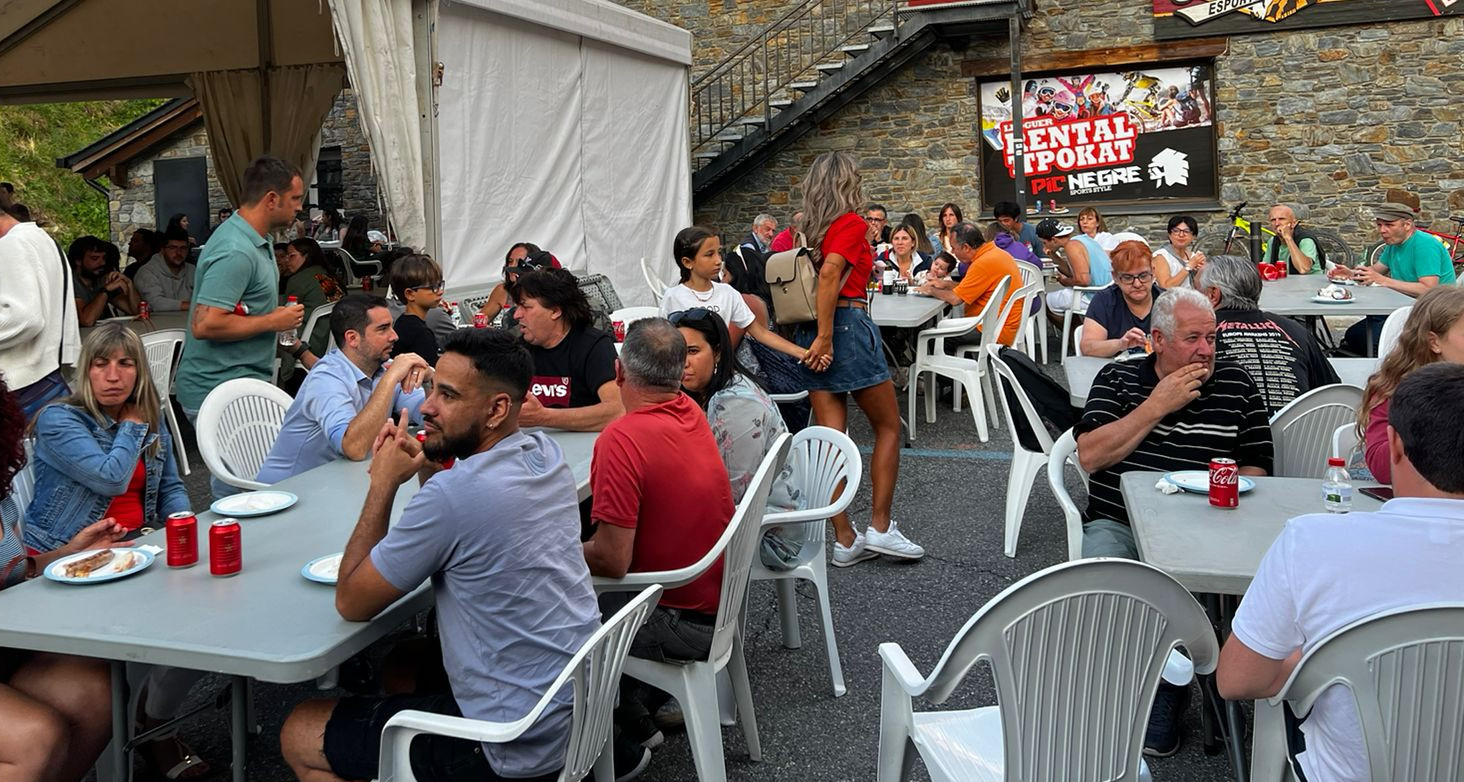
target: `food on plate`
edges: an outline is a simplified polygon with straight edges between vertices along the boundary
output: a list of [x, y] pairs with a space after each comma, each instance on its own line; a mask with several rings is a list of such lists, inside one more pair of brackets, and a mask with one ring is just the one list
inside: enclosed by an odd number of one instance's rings
[[1353, 296], [1352, 292], [1345, 287], [1332, 283], [1316, 291], [1319, 297], [1341, 301], [1351, 300]]
[[83, 558], [67, 563], [63, 567], [63, 572], [67, 578], [84, 578], [89, 576], [94, 572], [108, 565], [117, 556], [113, 550], [104, 550]]

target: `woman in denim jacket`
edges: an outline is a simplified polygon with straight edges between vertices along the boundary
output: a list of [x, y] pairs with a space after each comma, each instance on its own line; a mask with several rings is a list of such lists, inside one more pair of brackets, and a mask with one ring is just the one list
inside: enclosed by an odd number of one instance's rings
[[[190, 509], [190, 500], [176, 470], [171, 441], [140, 338], [123, 324], [114, 322], [97, 326], [82, 344], [75, 393], [42, 409], [34, 421], [36, 490], [23, 527], [24, 542], [34, 550], [47, 551], [60, 548], [96, 519], [110, 517], [131, 533], [144, 526], [161, 527], [169, 514]], [[139, 731], [155, 727], [177, 715], [201, 672], [157, 666], [151, 670], [140, 697]], [[140, 746], [141, 754], [159, 775], [171, 780], [194, 780], [209, 773], [209, 766], [170, 732]]]
[[50, 551], [65, 545], [79, 530], [100, 518], [111, 516], [131, 532], [143, 526], [161, 527], [168, 514], [190, 509], [190, 500], [176, 470], [170, 434], [165, 429], [160, 400], [151, 379], [145, 351], [138, 336], [121, 323], [105, 323], [87, 335], [77, 365], [87, 376], [78, 379], [76, 393], [42, 409], [33, 424], [36, 450], [36, 493], [26, 515], [25, 543], [35, 550]]

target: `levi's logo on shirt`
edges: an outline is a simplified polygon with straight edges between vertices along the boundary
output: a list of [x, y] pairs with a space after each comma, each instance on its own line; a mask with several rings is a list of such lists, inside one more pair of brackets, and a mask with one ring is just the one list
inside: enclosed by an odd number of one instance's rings
[[570, 407], [570, 399], [571, 378], [567, 376], [533, 376], [530, 389], [530, 393], [537, 397], [543, 406], [550, 407]]

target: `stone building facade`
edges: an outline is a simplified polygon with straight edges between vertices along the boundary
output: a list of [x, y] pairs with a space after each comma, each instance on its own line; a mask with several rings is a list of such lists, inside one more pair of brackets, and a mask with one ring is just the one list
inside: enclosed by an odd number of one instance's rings
[[[1452, 78], [1464, 48], [1464, 18], [1456, 17], [1232, 36], [1215, 62], [1220, 206], [1192, 213], [1201, 224], [1201, 247], [1211, 248], [1227, 231], [1226, 211], [1245, 200], [1251, 217], [1263, 217], [1264, 205], [1280, 201], [1298, 204], [1309, 223], [1339, 230], [1357, 253], [1377, 240], [1368, 209], [1375, 202], [1392, 200], [1420, 205], [1427, 220], [1464, 210], [1464, 174], [1459, 173], [1464, 83]], [[832, 148], [850, 151], [860, 159], [868, 199], [888, 205], [894, 218], [915, 210], [931, 225], [938, 206], [947, 201], [969, 206], [979, 203], [978, 122], [974, 77], [964, 75], [963, 64], [1009, 57], [1005, 36], [999, 39], [971, 39], [962, 50], [940, 43], [858, 98], [746, 176], [697, 206], [696, 217], [730, 236], [742, 236], [754, 215], [767, 210], [787, 220], [801, 197], [799, 181], [815, 156]], [[1045, 56], [1154, 44], [1151, 0], [1041, 0], [1022, 37], [1023, 55], [1034, 62]], [[620, 0], [623, 5], [690, 30], [694, 34], [694, 79], [797, 4], [767, 0]], [[1123, 214], [1105, 214], [1112, 230], [1128, 228], [1162, 242], [1165, 214]]]
[[[157, 228], [169, 218], [155, 213], [154, 160], [201, 157], [207, 162], [209, 214], [214, 216], [220, 208], [233, 208], [215, 176], [213, 160], [209, 153], [208, 133], [200, 119], [126, 164], [125, 187], [117, 183], [111, 184], [108, 197], [112, 241], [122, 242], [139, 228]], [[348, 88], [338, 96], [322, 127], [321, 146], [323, 150], [339, 149], [341, 175], [343, 214], [348, 217], [364, 213], [374, 229], [383, 225], [375, 178], [371, 165], [369, 147], [359, 122], [356, 103]]]

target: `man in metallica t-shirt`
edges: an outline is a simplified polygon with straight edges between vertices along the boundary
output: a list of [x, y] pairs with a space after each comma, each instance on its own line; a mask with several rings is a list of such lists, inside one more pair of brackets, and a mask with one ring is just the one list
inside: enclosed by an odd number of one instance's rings
[[572, 272], [550, 268], [531, 272], [520, 277], [515, 292], [518, 305], [513, 314], [535, 364], [529, 393], [519, 417], [522, 426], [542, 426], [574, 431], [599, 431], [624, 412], [615, 380], [617, 355], [612, 337], [591, 327], [591, 309]]

